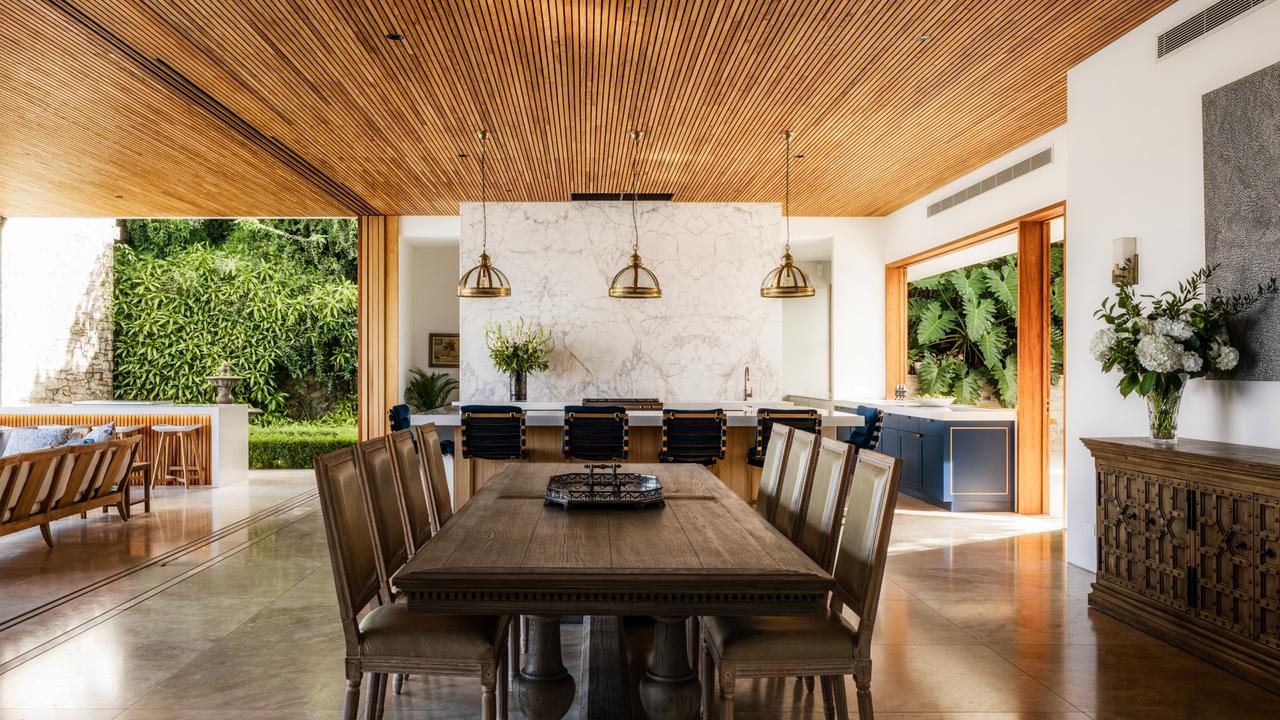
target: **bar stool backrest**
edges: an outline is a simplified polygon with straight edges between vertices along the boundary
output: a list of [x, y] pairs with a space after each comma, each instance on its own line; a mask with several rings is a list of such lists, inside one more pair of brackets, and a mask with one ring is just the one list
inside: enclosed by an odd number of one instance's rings
[[519, 406], [485, 405], [465, 405], [460, 408], [461, 422], [461, 450], [463, 458], [472, 458], [498, 460], [512, 460], [523, 459], [527, 456], [526, 441], [525, 412]]
[[348, 655], [358, 655], [360, 640], [358, 614], [375, 599], [382, 599], [380, 578], [385, 575], [376, 541], [369, 504], [355, 447], [349, 447], [315, 457], [316, 478], [331, 563], [334, 575], [340, 614]]
[[852, 609], [859, 619], [857, 652], [860, 657], [869, 657], [879, 597], [881, 591], [900, 476], [900, 465], [897, 459], [864, 449], [859, 453], [849, 492], [848, 510], [838, 547], [833, 574], [836, 582], [835, 599]]
[[415, 553], [430, 539], [432, 532], [428, 495], [428, 482], [423, 460], [420, 456], [414, 436], [409, 428], [389, 434], [387, 438], [397, 465], [397, 476], [401, 489], [401, 496], [404, 500], [410, 540], [410, 554]]
[[792, 429], [786, 425], [774, 424], [771, 430], [771, 437], [762, 467], [756, 507], [759, 514], [771, 523], [774, 518], [778, 501], [784, 463], [789, 447]]
[[793, 429], [789, 446], [784, 463], [777, 504], [772, 522], [776, 528], [789, 538], [793, 538], [813, 476], [815, 449], [818, 439], [816, 435], [804, 431]]
[[750, 451], [749, 463], [760, 466], [767, 452], [767, 445], [771, 437], [771, 428], [778, 423], [817, 435], [821, 432], [821, 417], [816, 409], [758, 408], [757, 415], [755, 441]]
[[400, 487], [396, 464], [385, 437], [378, 437], [357, 444], [357, 454], [361, 467], [360, 476], [366, 487], [373, 514], [372, 518], [378, 534], [381, 553], [388, 577], [398, 571], [409, 558], [409, 541], [403, 509], [404, 504], [400, 497]]
[[416, 425], [412, 428], [416, 433], [419, 451], [426, 471], [430, 492], [429, 496], [433, 533], [439, 532], [443, 525], [452, 517], [452, 504], [438, 430], [432, 422], [421, 425]]
[[723, 409], [693, 410], [663, 409], [662, 444], [659, 456], [660, 462], [680, 462], [710, 465], [724, 458], [727, 440], [727, 419]]
[[833, 569], [835, 546], [838, 539], [851, 477], [856, 461], [858, 449], [850, 444], [831, 438], [821, 438], [817, 451], [813, 477], [795, 537], [796, 545], [828, 573]]
[[563, 445], [562, 450], [565, 458], [593, 461], [626, 461], [629, 451], [629, 418], [626, 408], [619, 406], [571, 406], [564, 408]]

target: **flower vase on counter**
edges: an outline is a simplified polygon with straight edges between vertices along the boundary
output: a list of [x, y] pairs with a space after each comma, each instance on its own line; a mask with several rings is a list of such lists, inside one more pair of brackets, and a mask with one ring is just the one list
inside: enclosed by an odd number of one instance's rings
[[550, 366], [548, 357], [555, 347], [551, 333], [537, 323], [522, 318], [512, 321], [505, 326], [494, 323], [485, 326], [486, 343], [491, 359], [498, 370], [507, 374], [509, 381], [509, 394], [511, 403], [527, 401], [527, 373], [547, 370]]
[[1123, 373], [1117, 385], [1124, 398], [1135, 392], [1148, 401], [1149, 437], [1154, 445], [1171, 446], [1177, 443], [1177, 421], [1184, 389], [1190, 379], [1204, 377], [1229, 378], [1240, 361], [1240, 353], [1233, 344], [1228, 328], [1233, 319], [1261, 301], [1280, 293], [1280, 286], [1274, 277], [1253, 292], [1236, 294], [1207, 293], [1206, 288], [1215, 268], [1206, 266], [1178, 285], [1177, 290], [1154, 295], [1137, 295], [1124, 278], [1117, 282], [1115, 295], [1105, 299], [1095, 316], [1106, 323], [1092, 339], [1091, 352], [1106, 373], [1116, 369]]

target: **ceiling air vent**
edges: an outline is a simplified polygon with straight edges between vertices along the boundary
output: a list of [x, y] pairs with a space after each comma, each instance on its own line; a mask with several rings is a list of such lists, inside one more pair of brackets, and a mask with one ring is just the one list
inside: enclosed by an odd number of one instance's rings
[[930, 217], [1007, 183], [1012, 180], [1023, 176], [1037, 169], [1053, 163], [1053, 148], [1050, 147], [1028, 158], [965, 188], [960, 191], [927, 206], [927, 216]]
[[1271, 0], [1221, 0], [1158, 36], [1157, 43], [1157, 58], [1161, 58], [1245, 13], [1270, 1]]
[[[578, 202], [626, 202], [631, 200], [632, 193], [571, 193], [571, 201]], [[668, 202], [673, 201], [673, 193], [636, 193], [636, 201], [645, 201]]]

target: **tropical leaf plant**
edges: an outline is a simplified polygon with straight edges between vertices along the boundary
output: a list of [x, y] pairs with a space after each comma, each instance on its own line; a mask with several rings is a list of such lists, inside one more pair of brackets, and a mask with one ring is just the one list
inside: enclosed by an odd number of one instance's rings
[[418, 367], [410, 371], [411, 377], [405, 389], [404, 400], [414, 412], [424, 412], [447, 405], [452, 395], [459, 388], [459, 382], [454, 376], [441, 372], [426, 373]]
[[[909, 360], [923, 393], [953, 395], [961, 404], [974, 404], [987, 389], [1004, 407], [1016, 406], [1017, 388], [1018, 256], [1011, 255], [911, 282], [908, 289], [908, 336], [910, 341]], [[1063, 365], [1063, 320], [1065, 305], [1062, 244], [1056, 243], [1050, 249], [1050, 359], [1051, 383], [1059, 383]]]

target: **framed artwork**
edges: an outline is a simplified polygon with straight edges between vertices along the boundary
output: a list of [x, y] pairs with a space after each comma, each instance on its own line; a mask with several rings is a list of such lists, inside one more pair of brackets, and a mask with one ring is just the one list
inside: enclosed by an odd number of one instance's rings
[[460, 348], [459, 335], [455, 333], [429, 333], [429, 340], [430, 351], [429, 360], [429, 367], [459, 368]]

